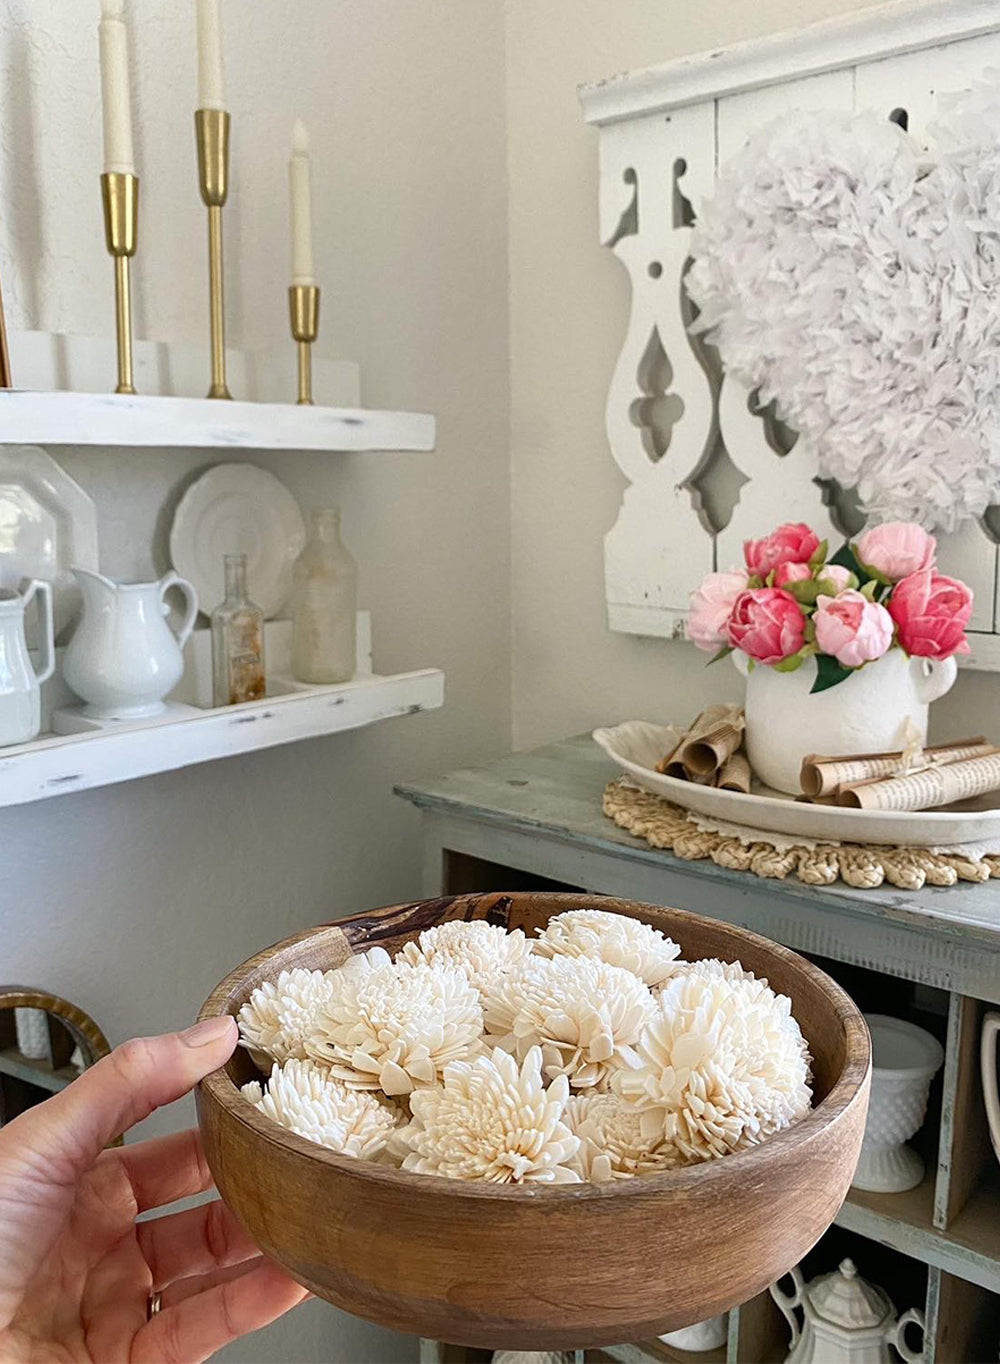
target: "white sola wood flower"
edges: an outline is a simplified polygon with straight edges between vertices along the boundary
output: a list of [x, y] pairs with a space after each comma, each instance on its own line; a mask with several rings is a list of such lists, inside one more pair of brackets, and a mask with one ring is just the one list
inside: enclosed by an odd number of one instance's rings
[[567, 1105], [565, 1121], [573, 1134], [579, 1138], [580, 1146], [570, 1163], [584, 1181], [605, 1182], [678, 1167], [686, 1162], [676, 1146], [659, 1137], [649, 1138], [643, 1135], [640, 1110], [615, 1093], [595, 1093], [591, 1091], [573, 1095]]
[[567, 911], [550, 919], [534, 945], [538, 954], [549, 957], [560, 955], [594, 958], [625, 969], [640, 977], [649, 986], [656, 985], [673, 974], [680, 947], [660, 931], [639, 920], [602, 910], [583, 909]]
[[533, 945], [520, 929], [508, 932], [502, 927], [490, 924], [483, 920], [470, 921], [454, 920], [422, 931], [417, 940], [406, 943], [395, 959], [413, 965], [423, 964], [456, 968], [463, 971], [469, 980], [482, 994], [529, 955]]
[[280, 973], [276, 982], [267, 982], [254, 989], [248, 1001], [241, 1007], [238, 1017], [241, 1044], [249, 1050], [255, 1062], [262, 1069], [268, 1072], [273, 1062], [281, 1063], [291, 1059], [306, 1059], [305, 1039], [320, 1003], [331, 997], [334, 989], [335, 973], [294, 968]]
[[470, 1062], [455, 1062], [444, 1068], [443, 1087], [416, 1091], [411, 1098], [412, 1121], [397, 1134], [392, 1145], [397, 1152], [406, 1151], [401, 1164], [405, 1170], [464, 1180], [482, 1180], [495, 1183], [578, 1183], [579, 1177], [568, 1165], [579, 1144], [563, 1120], [569, 1093], [567, 1078], [559, 1077], [546, 1090], [541, 1071], [541, 1051], [531, 1047], [519, 1065], [513, 1056], [499, 1048]]
[[279, 1125], [310, 1141], [347, 1155], [372, 1160], [382, 1155], [399, 1122], [399, 1114], [372, 1094], [352, 1089], [331, 1077], [327, 1070], [310, 1062], [293, 1059], [273, 1068], [265, 1090], [256, 1080], [244, 1086], [242, 1092], [249, 1102]]
[[679, 976], [661, 992], [653, 1015], [626, 1067], [615, 1074], [616, 1091], [641, 1110], [641, 1128], [647, 1139], [661, 1139], [677, 1146], [688, 1161], [707, 1160], [752, 1145], [797, 1121], [810, 1109], [809, 1054], [788, 1001], [757, 980], [734, 980], [714, 972]]
[[530, 957], [523, 966], [500, 981], [485, 999], [484, 1014], [488, 1039], [522, 1059], [531, 1047], [540, 1046], [543, 1072], [549, 1080], [564, 1074], [575, 1089], [603, 1085], [612, 1071], [622, 1064], [625, 1050], [637, 1041], [654, 1008], [652, 996], [641, 980], [629, 971], [589, 957]]
[[355, 1089], [380, 1089], [390, 1096], [406, 1095], [418, 1087], [433, 1085], [448, 1062], [464, 1059], [480, 1050], [483, 1021], [479, 994], [460, 970], [386, 962], [365, 971], [353, 970], [339, 981], [338, 987], [317, 1011], [305, 1044], [309, 1057], [328, 1066], [334, 1076]]

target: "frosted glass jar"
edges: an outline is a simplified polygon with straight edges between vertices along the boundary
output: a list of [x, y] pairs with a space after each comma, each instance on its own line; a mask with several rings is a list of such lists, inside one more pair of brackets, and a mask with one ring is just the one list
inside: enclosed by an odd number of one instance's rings
[[340, 509], [323, 507], [311, 512], [309, 538], [294, 567], [292, 602], [292, 672], [295, 680], [316, 684], [332, 684], [352, 680], [356, 669], [357, 565], [340, 538]]

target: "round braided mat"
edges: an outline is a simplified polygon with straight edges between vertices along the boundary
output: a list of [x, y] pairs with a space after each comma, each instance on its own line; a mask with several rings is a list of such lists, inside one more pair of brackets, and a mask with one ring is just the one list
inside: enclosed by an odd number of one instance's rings
[[839, 879], [853, 887], [872, 890], [887, 882], [902, 889], [919, 890], [925, 885], [952, 886], [959, 880], [982, 882], [1000, 875], [1000, 855], [985, 855], [977, 860], [960, 853], [933, 852], [926, 848], [849, 844], [832, 844], [780, 849], [764, 841], [744, 842], [732, 836], [701, 829], [684, 809], [659, 796], [630, 787], [620, 779], [609, 782], [603, 796], [603, 812], [620, 827], [656, 846], [688, 861], [709, 859], [721, 866], [767, 878], [784, 879], [794, 874], [803, 884], [828, 886]]

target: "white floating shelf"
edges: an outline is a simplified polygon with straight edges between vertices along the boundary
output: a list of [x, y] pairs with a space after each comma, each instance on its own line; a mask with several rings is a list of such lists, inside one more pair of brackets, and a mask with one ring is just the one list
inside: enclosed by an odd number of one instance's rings
[[83, 445], [142, 447], [209, 447], [235, 449], [323, 451], [430, 451], [435, 444], [435, 419], [431, 415], [376, 410], [135, 395], [11, 391], [0, 393], [0, 444]]
[[292, 682], [276, 684], [295, 689], [244, 705], [186, 713], [182, 718], [139, 722], [97, 732], [40, 738], [30, 743], [0, 750], [0, 807], [14, 806], [281, 745], [299, 740], [363, 727], [387, 719], [442, 707], [444, 696], [444, 673], [429, 669], [386, 676], [365, 676], [338, 686], [307, 687]]
[[235, 401], [202, 398], [207, 383], [208, 356], [198, 349], [159, 342], [136, 341], [135, 352], [136, 395], [112, 394], [115, 373], [114, 340], [15, 330], [9, 339], [15, 389], [0, 392], [0, 444], [327, 451], [431, 451], [435, 443], [435, 418], [428, 414], [367, 409], [360, 405], [360, 375], [355, 363], [314, 358], [315, 407], [284, 400], [295, 393], [294, 346], [272, 355], [228, 350], [227, 369]]

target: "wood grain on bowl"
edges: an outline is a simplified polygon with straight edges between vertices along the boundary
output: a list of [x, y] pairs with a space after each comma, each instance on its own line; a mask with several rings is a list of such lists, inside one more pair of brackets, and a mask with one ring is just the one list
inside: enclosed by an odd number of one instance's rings
[[236, 1012], [255, 987], [293, 966], [326, 970], [377, 943], [392, 953], [423, 929], [451, 919], [482, 919], [530, 933], [567, 909], [598, 907], [647, 921], [680, 943], [684, 958], [716, 957], [741, 963], [788, 997], [814, 1058], [814, 1109], [804, 1120], [754, 1149], [703, 1165], [602, 1185], [514, 1187], [454, 1181], [382, 1167], [331, 1152], [276, 1126], [243, 1099], [238, 1086], [257, 1073], [243, 1049], [198, 1087], [198, 1110], [206, 1152], [220, 1193], [264, 1251], [311, 1291], [348, 1311], [398, 1330], [458, 1344], [531, 1349], [590, 1347], [652, 1337], [716, 1315], [754, 1296], [798, 1261], [830, 1225], [846, 1194], [858, 1157], [866, 1113], [870, 1073], [870, 1040], [860, 1012], [840, 987], [809, 961], [748, 931], [678, 910], [580, 895], [514, 893], [450, 897], [378, 910], [301, 934], [260, 952], [229, 975], [210, 996], [198, 1017]]

